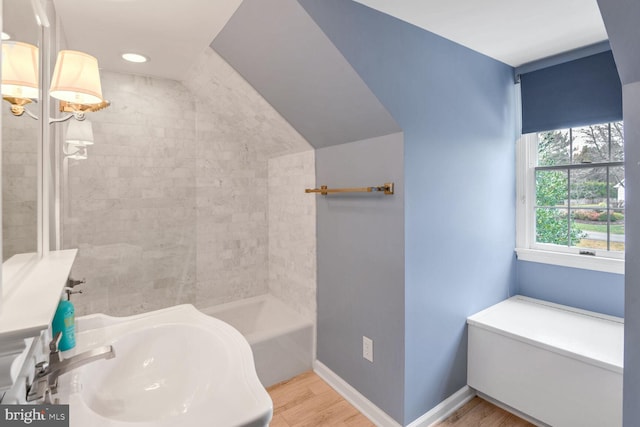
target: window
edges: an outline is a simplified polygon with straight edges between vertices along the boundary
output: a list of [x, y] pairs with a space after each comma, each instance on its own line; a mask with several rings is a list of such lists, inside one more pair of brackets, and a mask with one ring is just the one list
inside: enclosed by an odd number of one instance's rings
[[517, 252], [520, 259], [606, 271], [622, 273], [624, 268], [625, 224], [625, 195], [623, 133], [623, 122], [612, 122], [581, 127], [548, 131], [524, 135], [518, 146], [518, 159]]

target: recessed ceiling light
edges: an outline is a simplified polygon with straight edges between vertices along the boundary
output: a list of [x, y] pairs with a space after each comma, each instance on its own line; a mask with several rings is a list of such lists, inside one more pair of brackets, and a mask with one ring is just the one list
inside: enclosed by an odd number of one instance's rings
[[143, 63], [148, 61], [148, 58], [142, 55], [134, 53], [124, 53], [123, 55], [122, 53], [122, 58], [127, 61], [135, 63]]
[[10, 40], [11, 38], [11, 37], [8, 33], [2, 32], [1, 36], [1, 40], [3, 41]]

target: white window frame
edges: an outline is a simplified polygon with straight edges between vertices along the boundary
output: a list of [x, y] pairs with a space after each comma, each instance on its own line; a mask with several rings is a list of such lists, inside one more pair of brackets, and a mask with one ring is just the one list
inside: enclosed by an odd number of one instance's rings
[[551, 244], [537, 243], [535, 239], [535, 171], [537, 155], [538, 133], [523, 134], [517, 142], [516, 152], [516, 253], [519, 260], [527, 261], [620, 274], [624, 274], [624, 252], [595, 251], [595, 255], [580, 255], [580, 249]]

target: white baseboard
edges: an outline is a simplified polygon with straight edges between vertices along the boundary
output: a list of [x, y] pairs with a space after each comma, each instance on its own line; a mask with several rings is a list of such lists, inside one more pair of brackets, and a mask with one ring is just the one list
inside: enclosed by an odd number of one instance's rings
[[401, 425], [341, 378], [327, 367], [316, 359], [313, 363], [313, 370], [318, 375], [372, 422], [379, 427], [401, 427]]
[[[401, 427], [401, 425], [331, 370], [325, 365], [316, 359], [313, 363], [313, 370], [319, 376], [378, 427]], [[408, 425], [407, 427], [428, 427], [443, 420], [459, 408], [476, 396], [476, 391], [468, 386], [465, 386], [435, 407]]]
[[445, 419], [458, 409], [468, 402], [474, 397], [476, 396], [476, 391], [468, 386], [465, 386], [426, 413], [410, 423], [407, 427], [429, 427]]

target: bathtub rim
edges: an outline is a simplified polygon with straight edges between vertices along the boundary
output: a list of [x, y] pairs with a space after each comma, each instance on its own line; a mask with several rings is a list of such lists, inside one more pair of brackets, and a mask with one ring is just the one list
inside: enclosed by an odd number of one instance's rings
[[201, 308], [197, 310], [208, 316], [210, 316], [230, 324], [235, 328], [232, 324], [216, 316], [215, 313], [232, 310], [265, 301], [272, 301], [284, 307], [296, 321], [290, 325], [285, 327], [271, 328], [265, 331], [251, 332], [242, 334], [250, 344], [256, 344], [288, 334], [308, 327], [312, 328], [314, 339], [315, 341], [315, 323], [313, 319], [307, 317], [291, 308], [288, 304], [269, 293], [260, 295]]

